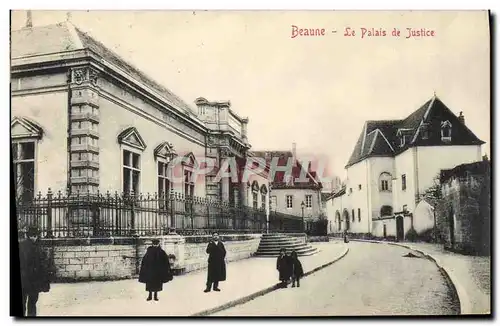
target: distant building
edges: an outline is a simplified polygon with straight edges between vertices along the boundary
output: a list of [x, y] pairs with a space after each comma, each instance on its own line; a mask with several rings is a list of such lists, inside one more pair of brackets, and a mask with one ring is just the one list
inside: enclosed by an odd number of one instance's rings
[[441, 199], [436, 210], [436, 221], [440, 236], [447, 248], [467, 253], [489, 255], [490, 253], [491, 241], [490, 237], [491, 229], [491, 164], [489, 160], [460, 165], [452, 169], [441, 171], [440, 179], [441, 183]]
[[[302, 216], [302, 206], [305, 220], [319, 217], [322, 210], [322, 203], [321, 196], [322, 184], [316, 179], [316, 172], [311, 170], [310, 166], [303, 168], [297, 157], [295, 143], [291, 151], [253, 151], [253, 156], [266, 159], [266, 164], [272, 168], [272, 159], [277, 157], [277, 165], [282, 168], [290, 164], [291, 168], [291, 173], [288, 178], [286, 172], [277, 170], [271, 183], [270, 210], [282, 213], [298, 216]], [[297, 179], [305, 179], [303, 181]]]
[[413, 220], [413, 214], [426, 189], [432, 186], [436, 177], [442, 169], [448, 169], [462, 163], [471, 163], [481, 159], [481, 146], [484, 142], [479, 139], [467, 128], [462, 111], [458, 118], [436, 95], [407, 117], [400, 120], [367, 121], [365, 124], [346, 167], [347, 179], [346, 185], [332, 197], [327, 205], [329, 218], [333, 223], [337, 232], [347, 230], [353, 233], [371, 234], [375, 236], [403, 239], [410, 228], [420, 225], [422, 232], [434, 223], [421, 223]]

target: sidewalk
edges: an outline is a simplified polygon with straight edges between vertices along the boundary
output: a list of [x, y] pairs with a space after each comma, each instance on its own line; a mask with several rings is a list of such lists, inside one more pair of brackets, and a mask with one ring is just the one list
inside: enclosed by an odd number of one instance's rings
[[[278, 282], [278, 275], [276, 269], [276, 258], [251, 258], [227, 264], [227, 281], [220, 283], [221, 292], [204, 293], [206, 278], [206, 270], [198, 271], [177, 277], [171, 282], [164, 285], [164, 290], [159, 293], [160, 302], [146, 301], [147, 294], [144, 284], [138, 283], [137, 279], [105, 282], [92, 282], [65, 284], [52, 284], [50, 292], [40, 294], [38, 305], [38, 316], [188, 316], [202, 313], [233, 302], [269, 288]], [[342, 242], [334, 240], [327, 243], [314, 243], [313, 245], [322, 251], [312, 256], [300, 257], [306, 273], [338, 259], [346, 253], [347, 248]]]
[[444, 269], [453, 283], [457, 291], [460, 300], [461, 314], [487, 314], [491, 313], [491, 308], [490, 304], [491, 296], [491, 278], [490, 257], [467, 256], [447, 251], [440, 245], [425, 243], [398, 243], [374, 241], [375, 242], [401, 246], [414, 250], [419, 251], [436, 261], [437, 265]]

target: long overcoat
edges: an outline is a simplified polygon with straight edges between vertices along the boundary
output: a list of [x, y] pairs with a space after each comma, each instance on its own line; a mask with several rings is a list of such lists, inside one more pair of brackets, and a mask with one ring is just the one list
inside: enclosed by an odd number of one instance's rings
[[292, 266], [292, 277], [299, 278], [303, 277], [304, 274], [302, 265], [299, 259], [297, 258], [291, 258]]
[[207, 247], [206, 252], [209, 255], [208, 260], [208, 274], [207, 278], [208, 282], [217, 282], [226, 280], [226, 267], [225, 263], [226, 251], [223, 243], [220, 240], [217, 245], [215, 242], [210, 242]]
[[293, 269], [291, 257], [287, 255], [286, 255], [282, 257], [278, 256], [277, 260], [276, 267], [279, 272], [279, 280], [282, 281], [288, 281], [292, 275], [292, 267]]
[[22, 289], [24, 293], [29, 294], [44, 292], [49, 292], [50, 288], [50, 282], [51, 270], [48, 257], [38, 241], [34, 242], [29, 239], [23, 239], [19, 244], [20, 263], [21, 281]]
[[160, 247], [149, 246], [142, 260], [139, 276], [139, 283], [146, 283], [146, 291], [150, 291], [155, 292], [162, 291], [163, 287], [163, 283], [167, 283], [173, 279], [173, 275], [168, 257], [164, 250]]

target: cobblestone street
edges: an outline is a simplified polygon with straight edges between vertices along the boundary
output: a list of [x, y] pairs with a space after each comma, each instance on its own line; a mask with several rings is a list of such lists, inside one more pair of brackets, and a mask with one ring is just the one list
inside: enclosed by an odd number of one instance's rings
[[242, 305], [214, 314], [216, 316], [307, 316], [318, 315], [323, 316], [356, 315], [450, 315], [459, 313], [459, 302], [434, 263], [426, 259], [404, 257], [410, 250], [398, 247], [376, 244], [351, 242], [349, 254], [338, 262], [304, 279], [300, 288], [281, 289]]

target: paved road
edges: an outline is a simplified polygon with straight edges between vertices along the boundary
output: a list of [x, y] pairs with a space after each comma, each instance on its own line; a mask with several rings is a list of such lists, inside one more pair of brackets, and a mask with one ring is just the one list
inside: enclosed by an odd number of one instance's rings
[[300, 288], [281, 289], [243, 304], [218, 313], [213, 316], [336, 316], [359, 315], [450, 315], [459, 313], [459, 304], [455, 295], [434, 263], [424, 258], [414, 258], [402, 257], [410, 251], [396, 246], [377, 244], [349, 242], [350, 251], [346, 257], [329, 267], [319, 271], [303, 280]]

